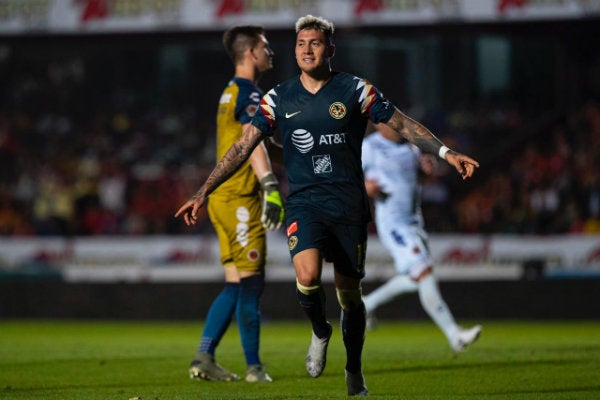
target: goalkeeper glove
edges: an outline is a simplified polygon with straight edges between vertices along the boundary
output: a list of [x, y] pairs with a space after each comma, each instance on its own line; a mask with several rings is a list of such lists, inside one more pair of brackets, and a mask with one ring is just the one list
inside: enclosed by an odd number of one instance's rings
[[261, 222], [266, 229], [275, 230], [280, 228], [284, 219], [284, 210], [280, 194], [277, 188], [278, 182], [275, 176], [271, 171], [259, 180], [263, 194], [263, 205], [262, 209]]

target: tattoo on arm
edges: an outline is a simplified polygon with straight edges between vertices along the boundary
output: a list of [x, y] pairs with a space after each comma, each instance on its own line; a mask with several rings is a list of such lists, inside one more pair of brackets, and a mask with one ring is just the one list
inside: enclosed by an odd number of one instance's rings
[[249, 124], [249, 128], [245, 130], [240, 140], [233, 144], [217, 164], [204, 184], [194, 196], [194, 198], [202, 195], [207, 196], [236, 172], [246, 160], [247, 161], [255, 147], [264, 139], [264, 133], [254, 126]]
[[396, 109], [396, 110], [390, 119], [387, 124], [398, 132], [399, 132], [408, 140], [425, 152], [429, 153], [438, 154], [439, 150], [444, 144], [436, 137], [424, 126], [420, 123], [410, 118], [400, 111]]

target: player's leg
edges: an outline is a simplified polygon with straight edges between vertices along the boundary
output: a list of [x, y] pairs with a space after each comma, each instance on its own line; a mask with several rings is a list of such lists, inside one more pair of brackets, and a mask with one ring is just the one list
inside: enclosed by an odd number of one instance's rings
[[418, 291], [418, 284], [407, 275], [396, 275], [372, 292], [363, 297], [367, 314], [373, 313], [376, 309], [405, 293], [414, 292]]
[[341, 307], [341, 313], [340, 322], [344, 345], [346, 350], [346, 357], [345, 374], [348, 391], [348, 395], [365, 395], [368, 393], [362, 371], [362, 352], [365, 338], [366, 320], [366, 314], [360, 287], [360, 280], [350, 278], [342, 276], [336, 272], [336, 292], [338, 301]]
[[445, 335], [451, 344], [457, 335], [459, 328], [455, 321], [453, 316], [441, 295], [435, 278], [430, 267], [418, 278], [419, 294], [420, 302], [424, 309], [430, 317]]
[[396, 223], [392, 220], [380, 220], [377, 225], [379, 238], [394, 260], [394, 265], [397, 274], [384, 284], [364, 297], [367, 314], [367, 326], [369, 330], [373, 329], [375, 324], [375, 310], [382, 305], [388, 303], [402, 294], [416, 292], [418, 288], [417, 282], [408, 275], [411, 270], [421, 270], [429, 264], [429, 253], [415, 226]]
[[409, 225], [397, 224], [392, 228], [385, 231], [383, 240], [390, 251], [394, 259], [396, 270], [403, 275], [417, 287], [421, 304], [430, 317], [442, 331], [451, 343], [455, 343], [460, 329], [457, 325], [447, 305], [442, 298], [435, 279], [433, 275], [431, 266], [433, 262], [428, 246], [428, 234], [418, 225]]
[[231, 232], [235, 227], [227, 216], [231, 214], [223, 202], [209, 202], [208, 209], [209, 216], [214, 227], [219, 241], [221, 261], [225, 270], [225, 286], [213, 301], [207, 314], [201, 340], [196, 354], [189, 367], [189, 376], [193, 378], [208, 380], [229, 381], [239, 380], [238, 376], [222, 367], [215, 360], [215, 353], [217, 347], [230, 324], [237, 305], [239, 292], [239, 276], [231, 254]]
[[361, 290], [361, 280], [365, 274], [365, 260], [367, 235], [366, 226], [338, 226], [334, 227], [336, 234], [335, 240], [330, 242], [326, 259], [331, 259], [334, 264], [334, 271], [337, 299], [341, 309], [340, 323], [346, 354], [345, 374], [348, 392], [350, 396], [363, 396], [368, 394], [362, 370], [362, 353], [365, 339], [366, 319], [366, 313]]
[[419, 296], [421, 304], [426, 312], [438, 327], [444, 334], [454, 350], [458, 344], [460, 339], [461, 328], [457, 324], [449, 308], [443, 299], [439, 290], [436, 279], [433, 274], [433, 260], [430, 254], [428, 246], [428, 235], [419, 225], [407, 226], [398, 228], [403, 240], [409, 244], [408, 248], [414, 249], [406, 253], [406, 260], [397, 262], [406, 262], [409, 277], [417, 283]]
[[264, 270], [266, 259], [266, 231], [260, 222], [260, 218], [262, 210], [260, 200], [252, 198], [237, 199], [239, 209], [247, 210], [247, 214], [238, 212], [243, 218], [236, 217], [236, 237], [232, 245], [232, 252], [237, 269], [240, 276], [240, 288], [236, 311], [236, 318], [247, 366], [246, 381], [251, 382], [269, 382], [273, 379], [266, 373], [259, 356], [260, 334], [260, 301], [264, 288]]
[[288, 205], [286, 212], [288, 221], [286, 230], [290, 254], [296, 273], [296, 294], [300, 305], [310, 321], [312, 326], [311, 340], [305, 361], [308, 374], [313, 377], [319, 377], [325, 369], [327, 348], [332, 332], [332, 328], [326, 317], [326, 302], [325, 293], [321, 285], [322, 259], [321, 250], [324, 246], [327, 235], [327, 227], [311, 212], [306, 212], [301, 208], [295, 208]]
[[454, 351], [463, 351], [478, 338], [481, 332], [481, 326], [477, 325], [469, 329], [462, 329], [456, 322], [449, 308], [441, 296], [436, 280], [432, 273], [431, 268], [424, 271], [418, 282], [419, 290], [419, 295], [422, 306], [431, 318], [445, 335]]
[[259, 356], [260, 334], [260, 300], [264, 287], [264, 274], [254, 274], [240, 279], [240, 290], [236, 312], [236, 316], [242, 344], [247, 366], [246, 381], [251, 382], [272, 382], [271, 377], [266, 373]]
[[230, 265], [225, 268], [226, 282], [223, 289], [212, 302], [207, 315], [199, 347], [197, 352], [190, 365], [189, 372], [191, 378], [210, 380], [231, 381], [240, 379], [237, 375], [228, 371], [215, 362], [215, 352], [218, 345], [230, 324], [233, 315], [238, 301], [239, 287], [236, 266]]
[[216, 232], [219, 243], [221, 261], [224, 266], [225, 274], [225, 287], [213, 301], [207, 314], [201, 340], [196, 354], [190, 365], [189, 371], [190, 377], [208, 380], [217, 380], [230, 381], [240, 379], [237, 375], [230, 372], [216, 363], [215, 358], [216, 349], [230, 324], [238, 303], [240, 279], [234, 257], [234, 244], [236, 240], [236, 228], [237, 222], [226, 202], [214, 201], [209, 203], [207, 208], [210, 219]]
[[376, 309], [398, 297], [405, 293], [416, 292], [418, 289], [417, 283], [406, 275], [395, 275], [385, 283], [377, 288], [368, 295], [363, 297], [367, 314], [366, 329], [370, 331], [375, 330], [378, 323], [375, 313]]
[[297, 280], [296, 294], [300, 305], [310, 321], [312, 326], [312, 330], [311, 343], [306, 358], [306, 368], [309, 375], [316, 378], [322, 374], [326, 364], [326, 354], [329, 341], [332, 334], [332, 328], [326, 318], [326, 300], [324, 291], [320, 280], [322, 264], [320, 253], [317, 249], [306, 249], [294, 255], [293, 261], [296, 272]]
[[457, 324], [449, 308], [443, 299], [440, 292], [431, 266], [433, 262], [428, 246], [428, 237], [425, 231], [420, 227], [414, 227], [414, 235], [415, 243], [419, 244], [420, 254], [422, 254], [420, 262], [416, 262], [410, 267], [409, 274], [411, 278], [418, 282], [418, 289], [421, 304], [431, 318], [445, 335], [454, 351], [463, 351], [478, 338], [481, 332], [481, 326], [478, 325], [468, 329], [464, 329]]

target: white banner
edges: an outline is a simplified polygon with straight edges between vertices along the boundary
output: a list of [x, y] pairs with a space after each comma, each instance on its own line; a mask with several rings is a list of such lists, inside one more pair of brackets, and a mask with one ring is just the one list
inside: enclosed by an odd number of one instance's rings
[[[184, 236], [108, 237], [50, 238], [3, 238], [0, 242], [0, 276], [17, 276], [54, 273], [68, 281], [144, 282], [149, 281], [212, 281], [222, 279], [223, 272], [219, 259], [219, 247], [215, 236]], [[455, 279], [519, 279], [522, 274], [523, 262], [537, 260], [545, 264], [546, 272], [562, 274], [584, 274], [600, 276], [600, 235], [560, 235], [547, 237], [498, 235], [489, 236], [477, 235], [430, 235], [430, 245], [438, 277], [442, 280]], [[286, 238], [280, 233], [270, 233], [268, 237], [268, 279], [293, 281], [294, 273], [290, 260]], [[391, 257], [376, 236], [371, 236], [368, 243], [367, 260], [367, 279], [385, 279], [394, 273]], [[329, 280], [332, 274], [324, 272], [324, 280]]]
[[576, 19], [600, 15], [600, 0], [368, 0], [0, 0], [0, 34], [63, 33], [86, 33], [143, 32], [190, 30], [219, 30], [237, 23], [261, 24], [268, 28], [291, 28], [298, 17], [309, 13], [331, 19], [338, 27], [420, 24], [434, 24], [442, 22], [497, 22], [527, 20], [564, 19]]

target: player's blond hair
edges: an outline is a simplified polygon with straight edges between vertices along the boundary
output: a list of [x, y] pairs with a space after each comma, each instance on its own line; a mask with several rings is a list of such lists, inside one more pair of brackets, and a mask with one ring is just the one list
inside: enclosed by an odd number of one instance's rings
[[308, 29], [313, 29], [324, 33], [329, 43], [331, 43], [334, 31], [334, 27], [333, 23], [321, 17], [316, 17], [309, 14], [298, 19], [295, 25], [296, 33], [300, 32], [301, 30]]

